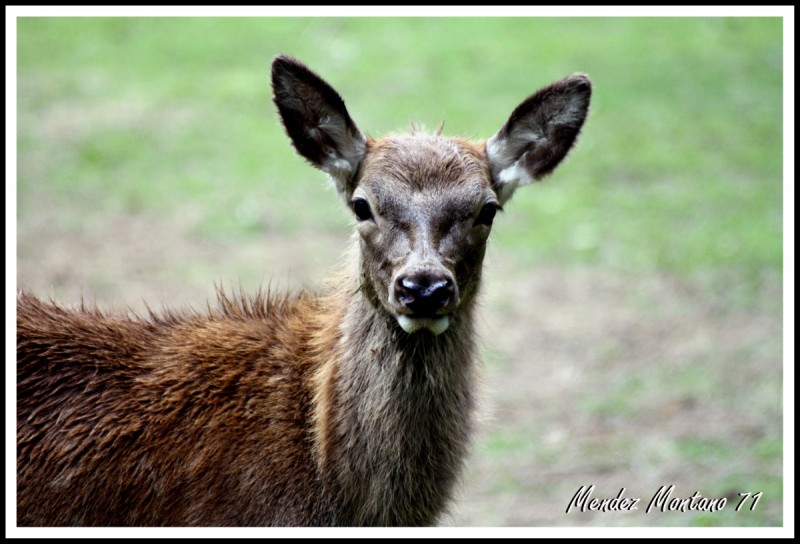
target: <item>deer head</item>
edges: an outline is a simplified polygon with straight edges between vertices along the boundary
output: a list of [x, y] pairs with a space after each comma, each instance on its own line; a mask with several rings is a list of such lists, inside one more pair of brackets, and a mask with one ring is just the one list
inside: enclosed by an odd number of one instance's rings
[[453, 318], [472, 302], [478, 288], [486, 244], [496, 212], [511, 198], [516, 188], [542, 178], [553, 170], [571, 149], [586, 117], [592, 88], [588, 77], [577, 73], [547, 86], [523, 101], [500, 129], [486, 141], [472, 142], [464, 139], [417, 133], [374, 139], [363, 134], [351, 118], [341, 97], [332, 87], [299, 61], [287, 56], [277, 56], [271, 65], [274, 99], [285, 128], [298, 153], [331, 177], [335, 187], [354, 215], [359, 236], [361, 290], [375, 309], [394, 319], [409, 334], [428, 331], [437, 336], [447, 330]]

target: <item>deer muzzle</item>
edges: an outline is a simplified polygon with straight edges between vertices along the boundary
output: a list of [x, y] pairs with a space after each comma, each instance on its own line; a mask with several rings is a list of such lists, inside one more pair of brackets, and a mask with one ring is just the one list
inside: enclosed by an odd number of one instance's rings
[[411, 334], [423, 329], [428, 329], [436, 335], [442, 334], [450, 325], [450, 313], [459, 305], [458, 287], [449, 271], [444, 270], [439, 272], [420, 272], [409, 274], [399, 274], [394, 281], [393, 296], [394, 305], [398, 314], [398, 323], [407, 333]]

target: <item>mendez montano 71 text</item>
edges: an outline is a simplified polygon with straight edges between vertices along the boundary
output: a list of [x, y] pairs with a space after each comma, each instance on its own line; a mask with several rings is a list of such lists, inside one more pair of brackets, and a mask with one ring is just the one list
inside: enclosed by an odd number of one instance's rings
[[[598, 498], [593, 496], [595, 489], [594, 485], [580, 487], [570, 501], [566, 509], [566, 513], [576, 510], [583, 512], [592, 511], [606, 512], [625, 511], [635, 511], [643, 507], [646, 514], [652, 511], [671, 512], [669, 511], [684, 512], [696, 511], [713, 512], [723, 510], [729, 501], [726, 497], [714, 498], [705, 497], [698, 490], [688, 497], [674, 496], [675, 485], [661, 486], [655, 494], [650, 498], [645, 507], [640, 498], [625, 496], [626, 488], [622, 488], [614, 498]], [[751, 511], [755, 509], [758, 502], [762, 496], [762, 492], [752, 493], [740, 493], [735, 509], [736, 512], [748, 507]]]

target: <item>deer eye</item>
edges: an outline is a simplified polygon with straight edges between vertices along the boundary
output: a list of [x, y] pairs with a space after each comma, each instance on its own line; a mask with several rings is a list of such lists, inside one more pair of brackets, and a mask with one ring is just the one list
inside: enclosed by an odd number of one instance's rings
[[361, 198], [357, 198], [351, 201], [351, 206], [356, 217], [358, 221], [364, 221], [372, 219], [373, 217], [369, 204], [365, 199]]
[[489, 202], [484, 205], [481, 210], [476, 219], [476, 224], [480, 224], [488, 226], [491, 226], [494, 218], [498, 209], [499, 209], [499, 205], [493, 202]]

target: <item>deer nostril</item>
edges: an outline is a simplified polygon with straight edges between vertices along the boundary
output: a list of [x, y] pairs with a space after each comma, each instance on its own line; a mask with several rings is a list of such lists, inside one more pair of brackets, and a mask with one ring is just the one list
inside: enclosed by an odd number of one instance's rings
[[455, 286], [452, 280], [446, 277], [405, 276], [398, 278], [396, 285], [396, 297], [399, 303], [408, 309], [414, 314], [423, 316], [432, 315], [452, 301], [455, 290]]

